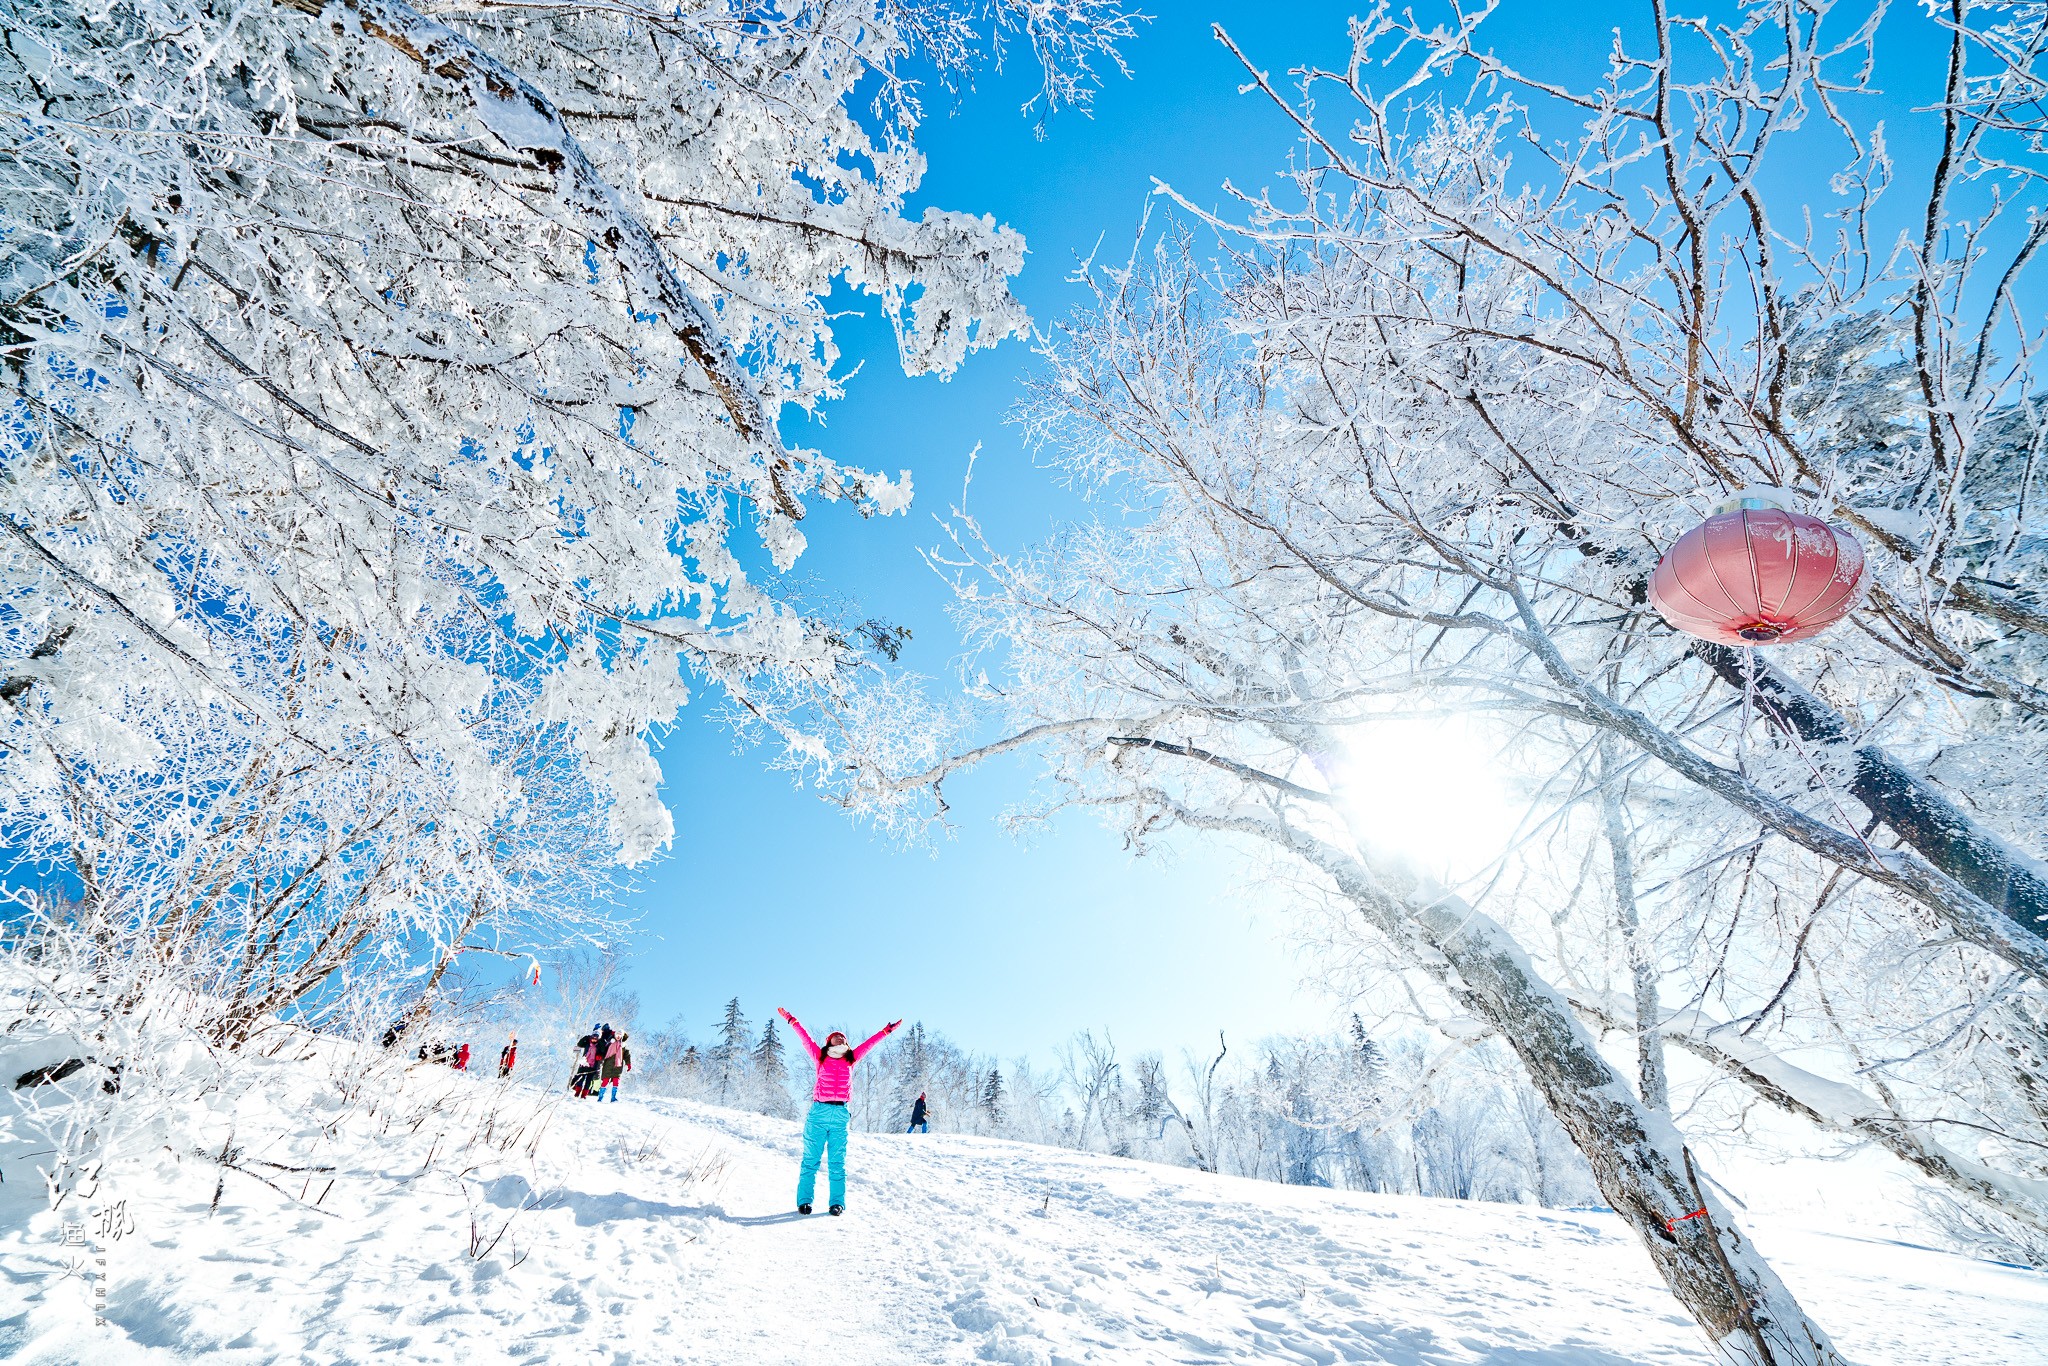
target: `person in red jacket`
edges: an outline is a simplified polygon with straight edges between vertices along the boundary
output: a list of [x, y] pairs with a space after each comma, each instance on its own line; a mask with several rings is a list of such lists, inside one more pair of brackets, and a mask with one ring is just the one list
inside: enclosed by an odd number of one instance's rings
[[501, 1050], [498, 1068], [498, 1075], [500, 1079], [509, 1078], [516, 1063], [518, 1041], [515, 1034], [506, 1047]]
[[847, 1102], [850, 1097], [852, 1067], [902, 1023], [895, 1020], [858, 1046], [849, 1046], [845, 1033], [832, 1031], [821, 1047], [789, 1011], [778, 1007], [778, 1013], [797, 1034], [817, 1068], [812, 1103], [804, 1127], [804, 1147], [797, 1189], [797, 1211], [805, 1215], [812, 1212], [817, 1167], [822, 1154], [827, 1160], [831, 1215], [842, 1215], [845, 1205], [845, 1157], [848, 1129]]
[[470, 1045], [465, 1042], [459, 1046], [452, 1064], [454, 1070], [467, 1071], [470, 1053]]
[[610, 1100], [617, 1104], [619, 1085], [623, 1074], [632, 1070], [632, 1056], [627, 1044], [629, 1035], [622, 1032], [617, 1035], [600, 1064], [600, 1076], [598, 1090], [598, 1101], [604, 1101], [606, 1088], [610, 1089]]

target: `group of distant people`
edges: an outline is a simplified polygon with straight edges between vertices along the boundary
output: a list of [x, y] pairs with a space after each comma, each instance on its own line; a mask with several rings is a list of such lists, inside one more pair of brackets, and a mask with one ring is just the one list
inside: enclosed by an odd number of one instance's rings
[[[420, 1044], [416, 1054], [418, 1062], [448, 1066], [457, 1071], [468, 1072], [473, 1050], [469, 1043], [450, 1044], [439, 1040]], [[500, 1050], [497, 1072], [498, 1079], [509, 1079], [516, 1065], [519, 1040], [515, 1033]], [[404, 1021], [389, 1026], [381, 1041], [384, 1048], [389, 1049], [395, 1046], [404, 1033]]]
[[601, 1023], [576, 1041], [576, 1061], [568, 1089], [579, 1099], [595, 1096], [601, 1102], [609, 1089], [611, 1100], [616, 1104], [621, 1078], [633, 1068], [627, 1033], [614, 1030], [610, 1023]]
[[[610, 1099], [616, 1104], [622, 1076], [634, 1069], [627, 1033], [615, 1030], [610, 1023], [599, 1023], [578, 1039], [568, 1088], [578, 1098]], [[472, 1046], [466, 1042], [456, 1045], [436, 1041], [423, 1044], [417, 1049], [418, 1062], [448, 1066], [457, 1071], [469, 1071]], [[501, 1080], [510, 1078], [517, 1063], [519, 1039], [513, 1034], [500, 1052], [497, 1075]], [[383, 1044], [388, 1049], [396, 1044], [403, 1030], [396, 1024], [384, 1035]]]
[[[457, 1071], [468, 1071], [471, 1059], [471, 1045], [466, 1042], [453, 1045], [442, 1042], [431, 1042], [419, 1046], [416, 1057], [419, 1062], [448, 1066]], [[518, 1040], [515, 1034], [500, 1052], [498, 1071], [499, 1078], [509, 1078], [516, 1063]], [[386, 1035], [383, 1046], [390, 1047], [397, 1041], [395, 1029]]]

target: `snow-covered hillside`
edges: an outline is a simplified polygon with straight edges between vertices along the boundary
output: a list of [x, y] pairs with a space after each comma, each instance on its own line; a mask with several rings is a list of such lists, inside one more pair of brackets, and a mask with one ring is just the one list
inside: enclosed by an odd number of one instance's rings
[[[352, 1140], [294, 1063], [275, 1062], [237, 1106], [270, 1097], [302, 1140], [325, 1126], [360, 1149], [315, 1165], [291, 1160], [297, 1148], [222, 1145], [232, 1165], [170, 1153], [116, 1177], [91, 1205], [46, 1209], [18, 1124], [0, 1158], [0, 1358], [23, 1363], [634, 1363], [1032, 1363], [1357, 1362], [1585, 1366], [1706, 1361], [1692, 1327], [1653, 1279], [1648, 1261], [1612, 1216], [1290, 1188], [981, 1138], [856, 1135], [847, 1218], [791, 1212], [796, 1132], [790, 1122], [662, 1100], [548, 1105], [538, 1091], [414, 1069], [405, 1090], [442, 1089], [453, 1101]], [[1812, 1311], [1863, 1366], [1995, 1366], [2048, 1359], [2048, 1276], [1894, 1244], [1778, 1227], [1764, 1221], [1758, 1237]], [[108, 1282], [103, 1326], [96, 1325], [89, 1271], [103, 1255]]]

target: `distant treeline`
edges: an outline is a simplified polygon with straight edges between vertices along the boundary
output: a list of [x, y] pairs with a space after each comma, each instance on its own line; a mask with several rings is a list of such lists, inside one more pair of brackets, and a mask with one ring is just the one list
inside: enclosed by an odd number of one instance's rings
[[[975, 1054], [921, 1022], [913, 1022], [856, 1068], [850, 1109], [853, 1126], [865, 1132], [904, 1131], [916, 1096], [926, 1094], [932, 1132], [977, 1134], [1136, 1158], [1291, 1184], [1561, 1206], [1598, 1202], [1585, 1163], [1506, 1056], [1490, 1045], [1447, 1048], [1434, 1038], [1404, 1033], [1381, 1043], [1355, 1015], [1345, 1031], [1325, 1036], [1272, 1036], [1247, 1045], [1219, 1039], [1170, 1061], [1157, 1052], [1123, 1057], [1108, 1031], [1082, 1030], [1045, 1062]], [[757, 1023], [734, 997], [709, 1036], [698, 1040], [676, 1022], [636, 1038], [636, 1085], [656, 1093], [781, 1116], [796, 1116], [812, 1072], [771, 1016]]]

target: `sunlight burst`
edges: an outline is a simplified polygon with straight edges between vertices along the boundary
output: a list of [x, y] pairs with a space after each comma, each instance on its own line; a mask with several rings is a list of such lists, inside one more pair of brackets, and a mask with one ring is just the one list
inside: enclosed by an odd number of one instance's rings
[[1508, 847], [1521, 815], [1508, 790], [1496, 746], [1470, 722], [1454, 718], [1394, 718], [1370, 721], [1348, 729], [1345, 749], [1347, 809], [1355, 835], [1372, 851], [1404, 857], [1428, 875], [1453, 883], [1481, 872]]

